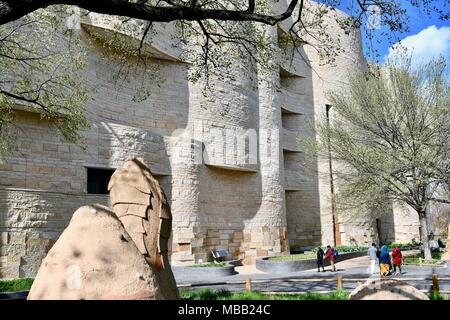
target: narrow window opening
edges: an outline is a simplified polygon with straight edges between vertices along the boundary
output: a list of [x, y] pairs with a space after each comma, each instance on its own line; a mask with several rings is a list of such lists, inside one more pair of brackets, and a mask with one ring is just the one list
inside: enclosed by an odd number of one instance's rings
[[113, 173], [114, 173], [115, 169], [105, 169], [91, 168], [87, 168], [87, 194], [108, 194], [108, 184]]

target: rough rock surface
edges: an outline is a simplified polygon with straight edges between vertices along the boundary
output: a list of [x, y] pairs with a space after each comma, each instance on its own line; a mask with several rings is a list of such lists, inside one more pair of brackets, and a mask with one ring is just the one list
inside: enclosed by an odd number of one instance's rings
[[349, 298], [351, 300], [429, 300], [429, 297], [424, 293], [402, 281], [390, 279], [371, 279], [360, 285], [351, 292]]
[[69, 224], [43, 261], [28, 296], [28, 300], [57, 299], [175, 299], [179, 297], [175, 281], [171, 278], [166, 278], [146, 261], [117, 217], [109, 208], [96, 204], [82, 207], [75, 212]]
[[[135, 243], [139, 250], [145, 257], [149, 263], [159, 271], [167, 274], [166, 277], [173, 277], [168, 261], [168, 244], [172, 227], [172, 217], [169, 205], [163, 190], [160, 186], [158, 181], [154, 178], [149, 169], [142, 159], [138, 158], [126, 162], [121, 168], [116, 170], [112, 176], [109, 183], [108, 188], [110, 192], [110, 202], [113, 210], [121, 221]], [[168, 271], [164, 270], [168, 267]]]

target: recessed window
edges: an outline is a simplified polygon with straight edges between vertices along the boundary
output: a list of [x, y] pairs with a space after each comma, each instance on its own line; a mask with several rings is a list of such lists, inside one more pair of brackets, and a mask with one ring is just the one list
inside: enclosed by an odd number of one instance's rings
[[108, 184], [113, 173], [114, 173], [115, 169], [105, 169], [91, 168], [87, 168], [87, 194], [108, 194]]

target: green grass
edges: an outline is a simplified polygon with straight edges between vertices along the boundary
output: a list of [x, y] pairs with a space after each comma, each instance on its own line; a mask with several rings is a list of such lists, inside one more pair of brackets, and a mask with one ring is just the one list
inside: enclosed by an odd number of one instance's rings
[[0, 283], [0, 292], [9, 292], [26, 291], [30, 289], [34, 279], [30, 278], [22, 278], [24, 279], [5, 280], [1, 280]]
[[432, 293], [428, 295], [431, 301], [432, 300], [450, 300], [449, 296], [447, 295], [445, 295]]
[[[316, 254], [318, 249], [314, 247], [311, 251], [307, 251], [303, 253], [299, 254], [294, 254], [290, 255], [282, 256], [269, 257], [268, 260], [272, 262], [290, 261], [303, 260], [311, 259], [315, 259], [317, 258]], [[368, 249], [368, 247], [354, 246], [339, 246], [334, 248], [339, 252], [339, 254], [343, 253], [362, 252], [366, 252]], [[326, 248], [324, 248], [324, 251], [326, 251]]]
[[368, 249], [368, 247], [356, 246], [339, 246], [334, 248], [339, 252], [337, 253], [343, 253], [360, 252], [366, 252]]
[[195, 267], [193, 268], [204, 267], [225, 267], [229, 265], [225, 262], [221, 262], [219, 263], [210, 263], [196, 264], [188, 266], [190, 267]]
[[437, 265], [442, 264], [441, 258], [442, 254], [442, 252], [432, 252], [432, 260], [426, 260], [424, 259], [424, 255], [425, 254], [421, 253], [411, 256], [409, 256], [404, 258], [404, 262], [405, 264], [414, 265], [420, 265], [422, 261], [422, 264], [431, 265]]
[[192, 291], [188, 289], [183, 289], [179, 291], [182, 299], [187, 300], [348, 300], [349, 292], [341, 291], [337, 291], [327, 294], [316, 293], [294, 294], [273, 294], [269, 295], [258, 292], [242, 292], [234, 293], [224, 290], [203, 289]]
[[307, 252], [300, 254], [296, 254], [283, 256], [279, 256], [269, 257], [268, 260], [272, 262], [290, 261], [303, 260], [311, 259], [315, 259], [317, 258], [316, 253], [312, 252]]

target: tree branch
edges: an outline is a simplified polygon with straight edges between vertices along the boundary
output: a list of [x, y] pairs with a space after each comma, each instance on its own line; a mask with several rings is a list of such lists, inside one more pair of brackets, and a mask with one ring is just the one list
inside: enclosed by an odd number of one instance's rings
[[298, 0], [292, 0], [285, 12], [277, 15], [268, 15], [255, 13], [252, 3], [255, 1], [249, 1], [249, 10], [242, 11], [234, 10], [205, 9], [198, 5], [192, 6], [183, 6], [179, 5], [160, 7], [151, 6], [143, 2], [130, 2], [126, 0], [0, 0], [0, 25], [16, 20], [38, 9], [58, 4], [73, 5], [77, 6], [83, 9], [102, 14], [122, 16], [148, 21], [159, 22], [168, 22], [178, 20], [196, 21], [209, 19], [233, 21], [250, 21], [259, 22], [264, 24], [273, 25], [290, 17], [298, 3]]
[[430, 197], [426, 198], [431, 201], [447, 204], [450, 204], [450, 200], [438, 198]]

